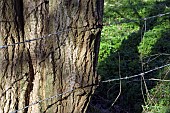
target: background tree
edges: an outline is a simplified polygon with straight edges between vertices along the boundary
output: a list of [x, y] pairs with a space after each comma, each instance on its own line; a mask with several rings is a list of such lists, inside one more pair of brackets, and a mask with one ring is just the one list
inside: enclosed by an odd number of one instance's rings
[[[45, 112], [52, 113], [70, 113], [85, 112], [89, 103], [91, 95], [96, 87], [98, 81], [98, 77], [96, 73], [96, 68], [102, 20], [103, 4], [103, 0], [51, 0], [47, 1], [41, 0], [0, 0], [0, 17], [1, 21], [0, 26], [0, 41], [2, 45], [8, 45], [13, 44], [16, 46], [8, 46], [0, 50], [1, 73], [0, 74], [0, 112], [3, 113], [11, 112], [27, 106], [32, 103], [60, 93], [67, 92], [57, 98], [41, 102], [18, 112], [39, 113]], [[28, 40], [44, 36], [48, 36], [45, 38], [32, 41], [28, 43]], [[27, 41], [27, 43], [23, 43], [21, 42]], [[19, 42], [21, 44], [14, 44]]]

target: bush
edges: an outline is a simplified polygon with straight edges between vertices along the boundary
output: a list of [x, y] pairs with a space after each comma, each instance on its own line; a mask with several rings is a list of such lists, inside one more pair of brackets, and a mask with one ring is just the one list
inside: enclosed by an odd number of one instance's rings
[[[106, 0], [105, 5], [105, 11], [104, 22], [107, 24], [111, 24], [113, 25], [103, 27], [99, 56], [98, 72], [102, 80], [112, 79], [115, 78], [119, 78], [119, 74], [123, 77], [130, 76], [164, 65], [170, 61], [170, 24], [169, 17], [167, 16], [160, 17], [147, 20], [145, 26], [145, 21], [141, 20], [141, 18], [157, 15], [163, 13], [170, 11], [170, 1], [166, 0], [159, 1], [153, 0], [149, 0], [145, 1], [138, 0], [131, 2], [128, 2], [132, 0], [122, 0], [118, 1], [114, 0]], [[141, 77], [137, 77], [137, 78], [125, 80], [122, 80], [121, 87], [121, 94], [114, 106], [109, 109], [111, 105], [119, 93], [119, 89], [120, 85], [118, 81], [107, 83], [101, 83], [93, 97], [91, 105], [97, 107], [97, 112], [104, 110], [117, 113], [141, 113], [143, 108], [143, 113], [169, 113], [170, 91], [169, 87], [170, 83], [166, 82], [145, 81], [150, 95], [152, 100], [149, 99], [146, 92], [145, 87], [141, 82]], [[145, 79], [155, 78], [168, 79], [170, 78], [170, 74], [167, 72], [169, 68], [165, 68], [160, 70], [155, 71], [146, 75]], [[114, 23], [118, 23], [125, 22], [121, 24], [112, 24]], [[120, 66], [120, 74], [119, 72], [119, 65]], [[141, 89], [143, 89], [144, 96]], [[142, 64], [143, 62], [143, 71], [142, 68]]]

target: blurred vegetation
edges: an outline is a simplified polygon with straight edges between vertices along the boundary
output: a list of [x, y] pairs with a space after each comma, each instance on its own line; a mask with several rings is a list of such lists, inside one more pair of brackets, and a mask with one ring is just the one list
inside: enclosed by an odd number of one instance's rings
[[[145, 21], [142, 19], [149, 17], [170, 12], [170, 0], [105, 0], [104, 21], [105, 26], [103, 28], [101, 40], [99, 57], [98, 72], [102, 79], [102, 80], [106, 80], [115, 78], [119, 78], [120, 74], [123, 77], [130, 76], [164, 65], [170, 62], [170, 15], [166, 15], [161, 17], [150, 18]], [[111, 106], [114, 101], [119, 93], [119, 89], [120, 85], [119, 81], [117, 81], [106, 83], [101, 83], [94, 95], [90, 104], [88, 111], [90, 113], [156, 113], [170, 113], [170, 82], [156, 81], [143, 80], [142, 77], [137, 77], [135, 78], [121, 81], [121, 94], [115, 104]], [[166, 68], [155, 71], [144, 76], [145, 79], [155, 78], [160, 79], [170, 79], [170, 67], [166, 67]]]

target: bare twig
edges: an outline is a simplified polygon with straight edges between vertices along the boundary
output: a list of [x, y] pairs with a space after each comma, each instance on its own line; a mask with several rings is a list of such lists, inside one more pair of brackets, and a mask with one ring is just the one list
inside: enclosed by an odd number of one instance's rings
[[[116, 98], [112, 104], [110, 108], [114, 105], [120, 96], [121, 94], [122, 86], [121, 79], [120, 80], [119, 84], [120, 83], [119, 93]], [[120, 53], [118, 53], [119, 55], [119, 77], [121, 78], [121, 74], [120, 65]]]

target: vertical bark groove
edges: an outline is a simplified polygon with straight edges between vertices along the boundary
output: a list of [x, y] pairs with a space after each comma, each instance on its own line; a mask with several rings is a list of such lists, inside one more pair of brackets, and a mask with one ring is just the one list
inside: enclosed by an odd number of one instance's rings
[[51, 96], [72, 90], [74, 91], [59, 96], [50, 100], [44, 101], [27, 108], [19, 112], [30, 113], [85, 113], [92, 94], [93, 94], [95, 88], [94, 84], [97, 84], [97, 75], [96, 70], [97, 60], [100, 38], [100, 34], [102, 22], [102, 4], [103, 0], [51, 0], [47, 1], [41, 0], [1, 0], [0, 3], [1, 8], [0, 11], [0, 19], [8, 21], [0, 24], [0, 35], [1, 37], [0, 42], [4, 45], [11, 44], [24, 41], [25, 40], [41, 37], [56, 32], [66, 30], [56, 35], [51, 35], [48, 39], [39, 40], [6, 48], [0, 51], [0, 60], [2, 63], [0, 66], [2, 72], [0, 75], [0, 112], [5, 113], [17, 110], [38, 100], [42, 100]]
[[[28, 61], [29, 65], [29, 75], [28, 73], [29, 77], [28, 75], [28, 80], [27, 80], [28, 82], [27, 87], [26, 85], [25, 98], [25, 106], [28, 106], [29, 105], [30, 95], [30, 94], [33, 89], [34, 74], [34, 70], [32, 62], [31, 57], [29, 50], [27, 50], [28, 54], [28, 58], [29, 62]], [[26, 113], [28, 112], [28, 108], [27, 108], [23, 111]]]

